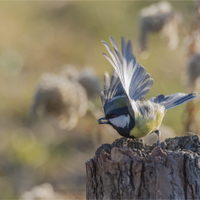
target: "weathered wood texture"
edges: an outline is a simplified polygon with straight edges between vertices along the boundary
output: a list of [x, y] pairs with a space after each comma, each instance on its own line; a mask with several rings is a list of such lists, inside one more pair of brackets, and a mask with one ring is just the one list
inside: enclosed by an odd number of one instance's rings
[[138, 139], [135, 140], [131, 139], [127, 140], [126, 145], [123, 145], [123, 138], [117, 139], [112, 145], [108, 144], [104, 144], [98, 148], [94, 157], [86, 162], [86, 170], [87, 174], [86, 187], [86, 198], [89, 199], [180, 199], [200, 199], [200, 145], [198, 136], [192, 136], [178, 137], [166, 140], [162, 144], [162, 150], [158, 147], [145, 145], [144, 147], [142, 140]]

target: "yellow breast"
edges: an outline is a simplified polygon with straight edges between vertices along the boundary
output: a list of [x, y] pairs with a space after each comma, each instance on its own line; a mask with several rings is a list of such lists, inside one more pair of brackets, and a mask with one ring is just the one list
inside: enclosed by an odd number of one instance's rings
[[131, 135], [137, 138], [146, 136], [148, 134], [158, 129], [159, 129], [161, 123], [163, 119], [165, 112], [164, 107], [160, 107], [159, 109], [155, 110], [154, 111], [154, 115], [148, 116], [144, 116], [140, 115], [139, 114], [135, 120], [135, 126], [132, 130], [130, 134]]

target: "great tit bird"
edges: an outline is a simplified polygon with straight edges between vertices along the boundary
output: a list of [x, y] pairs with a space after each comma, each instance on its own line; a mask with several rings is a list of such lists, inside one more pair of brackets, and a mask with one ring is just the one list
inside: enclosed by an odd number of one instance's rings
[[132, 45], [130, 39], [126, 45], [125, 38], [121, 38], [121, 49], [122, 57], [120, 54], [114, 39], [110, 36], [110, 40], [114, 50], [114, 54], [113, 52], [105, 41], [102, 42], [112, 58], [103, 53], [114, 69], [111, 77], [111, 81], [109, 81], [109, 75], [106, 71], [104, 81], [104, 91], [101, 92], [101, 96], [102, 104], [104, 109], [105, 117], [98, 120], [99, 124], [110, 124], [122, 136], [130, 138], [138, 138], [143, 137], [153, 132], [158, 133], [158, 145], [160, 145], [160, 136], [161, 134], [159, 130], [160, 125], [167, 110], [187, 102], [198, 97], [195, 93], [188, 94], [178, 93], [166, 96], [160, 93], [157, 97], [153, 97], [148, 100], [143, 99], [145, 95], [149, 92], [154, 82], [149, 73], [147, 73], [144, 67], [138, 63], [132, 49]]

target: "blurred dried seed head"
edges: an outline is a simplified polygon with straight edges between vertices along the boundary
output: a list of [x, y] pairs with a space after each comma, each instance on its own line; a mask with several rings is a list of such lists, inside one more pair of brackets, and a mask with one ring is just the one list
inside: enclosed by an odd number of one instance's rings
[[60, 74], [61, 74], [61, 76], [65, 77], [69, 80], [77, 80], [79, 76], [79, 71], [72, 65], [68, 64], [64, 66], [63, 67]]
[[61, 72], [61, 75], [65, 77], [70, 80], [73, 80], [78, 82], [84, 87], [87, 92], [88, 97], [94, 97], [100, 94], [101, 89], [100, 85], [100, 81], [97, 76], [94, 70], [90, 67], [83, 68], [81, 71], [79, 71], [72, 65], [67, 65], [65, 66], [64, 66]]
[[154, 33], [158, 32], [161, 34], [161, 38], [165, 41], [170, 49], [173, 50], [177, 47], [179, 39], [178, 34], [178, 24], [180, 23], [181, 19], [180, 14], [175, 13], [170, 3], [168, 2], [163, 1], [156, 4], [153, 4], [150, 6], [141, 10], [139, 18], [140, 29], [139, 42], [139, 48], [141, 53], [144, 54], [147, 50], [148, 36], [150, 33]]
[[71, 129], [75, 127], [77, 123], [78, 118], [84, 116], [87, 110], [87, 95], [85, 89], [77, 82], [73, 80], [69, 80], [63, 76], [51, 74], [44, 74], [39, 81], [35, 93], [33, 101], [31, 108], [31, 116], [37, 117], [43, 115], [50, 115], [58, 119], [60, 128], [65, 129]]
[[186, 65], [187, 81], [187, 86], [188, 90], [192, 92], [196, 90], [197, 88], [197, 82], [198, 82], [200, 81], [196, 81], [199, 79], [200, 75], [200, 54], [198, 53], [194, 53], [189, 59], [189, 60]]
[[199, 80], [198, 82], [200, 75], [200, 31], [195, 31], [190, 34], [192, 35], [187, 36], [184, 41], [186, 47], [186, 51], [189, 58], [188, 57], [188, 61], [186, 65], [186, 81], [185, 81], [188, 92], [193, 92], [199, 89]]
[[79, 72], [74, 66], [70, 65], [65, 65], [59, 75], [51, 74], [43, 74], [38, 83], [33, 100], [30, 113], [32, 117], [38, 118], [39, 117], [43, 117], [48, 115], [58, 119], [60, 128], [69, 130], [75, 127], [77, 123], [79, 117], [83, 117], [85, 115], [88, 108], [88, 97], [93, 97], [100, 93], [100, 82], [92, 68], [86, 68]]
[[79, 77], [78, 78], [78, 82], [86, 89], [87, 93], [87, 94], [89, 97], [93, 97], [99, 95], [101, 90], [100, 85], [100, 81], [96, 75], [93, 69], [88, 67], [89, 68], [84, 68], [80, 73]]
[[198, 29], [200, 28], [200, 0], [194, 0], [194, 5], [192, 13], [193, 25], [193, 27], [192, 28], [197, 30]]
[[194, 31], [184, 39], [184, 43], [186, 47], [186, 52], [188, 56], [192, 56], [195, 53], [200, 53], [200, 30], [196, 30], [198, 31]]

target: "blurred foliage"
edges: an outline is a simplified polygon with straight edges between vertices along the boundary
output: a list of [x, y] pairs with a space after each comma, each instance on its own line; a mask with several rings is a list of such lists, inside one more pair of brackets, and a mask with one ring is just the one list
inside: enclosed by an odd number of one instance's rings
[[[61, 131], [51, 118], [36, 122], [30, 120], [28, 114], [35, 87], [41, 75], [46, 72], [58, 73], [65, 64], [73, 64], [78, 70], [86, 66], [92, 66], [103, 82], [103, 75], [105, 71], [111, 73], [112, 67], [101, 54], [106, 51], [100, 40], [109, 41], [109, 36], [113, 36], [118, 45], [122, 36], [132, 41], [134, 51], [139, 62], [144, 65], [156, 82], [147, 97], [155, 96], [159, 93], [168, 94], [185, 91], [182, 80], [187, 59], [183, 43], [184, 35], [181, 36], [178, 48], [171, 52], [156, 34], [150, 36], [149, 45], [150, 57], [144, 61], [137, 52], [138, 38], [138, 14], [141, 9], [157, 1], [111, 1], [83, 2], [63, 1], [33, 2], [14, 1], [12, 2], [0, 2], [0, 28], [1, 32], [0, 49], [0, 126], [0, 199], [18, 198], [22, 192], [30, 190], [34, 186], [47, 182], [51, 183], [57, 192], [82, 194], [85, 190], [85, 161], [94, 155], [95, 150], [102, 142], [110, 143], [115, 139], [107, 131], [102, 132], [93, 116], [89, 112], [84, 118], [80, 119], [77, 127], [71, 131]], [[184, 135], [182, 122], [184, 116], [185, 104], [167, 112], [163, 123], [173, 128], [178, 135]], [[171, 1], [173, 7], [183, 13], [183, 23], [189, 27], [191, 10], [193, 6], [193, 1]], [[102, 110], [99, 98], [93, 100], [97, 107]]]

